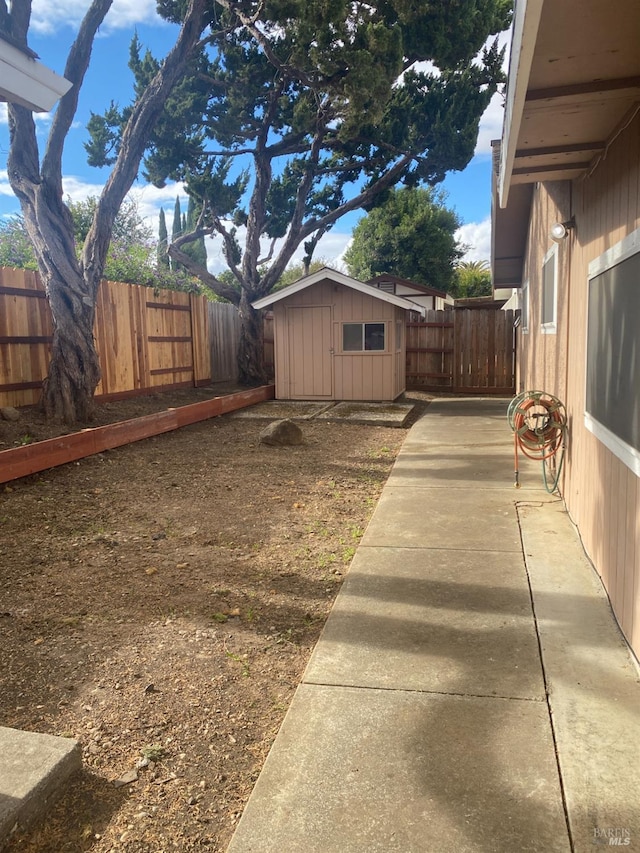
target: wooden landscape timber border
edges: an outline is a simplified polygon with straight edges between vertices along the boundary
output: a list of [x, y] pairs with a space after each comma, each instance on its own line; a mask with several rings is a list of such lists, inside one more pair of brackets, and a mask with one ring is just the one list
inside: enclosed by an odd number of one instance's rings
[[4, 483], [101, 452], [174, 430], [185, 426], [272, 399], [276, 396], [273, 384], [224, 396], [177, 408], [170, 408], [164, 411], [77, 432], [42, 441], [26, 446], [0, 451], [0, 483]]

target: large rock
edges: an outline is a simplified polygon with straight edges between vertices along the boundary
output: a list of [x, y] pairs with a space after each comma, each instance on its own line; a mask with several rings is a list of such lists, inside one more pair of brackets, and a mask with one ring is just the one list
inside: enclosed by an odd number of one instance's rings
[[20, 414], [16, 408], [9, 406], [4, 407], [0, 408], [0, 417], [5, 420], [14, 422], [19, 420]]
[[267, 445], [274, 446], [284, 446], [299, 445], [303, 443], [303, 434], [301, 429], [295, 422], [290, 419], [285, 419], [272, 422], [260, 432], [260, 442]]

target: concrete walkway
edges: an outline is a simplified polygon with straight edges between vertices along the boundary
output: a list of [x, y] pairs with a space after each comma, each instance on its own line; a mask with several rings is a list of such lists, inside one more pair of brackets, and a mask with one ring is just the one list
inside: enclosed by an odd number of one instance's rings
[[636, 667], [611, 615], [607, 600], [560, 501], [543, 491], [539, 463], [521, 466], [521, 490], [513, 489], [513, 453], [504, 400], [436, 400], [409, 432], [326, 625], [230, 845], [228, 853], [442, 853], [593, 851], [595, 843], [640, 850], [640, 689]]

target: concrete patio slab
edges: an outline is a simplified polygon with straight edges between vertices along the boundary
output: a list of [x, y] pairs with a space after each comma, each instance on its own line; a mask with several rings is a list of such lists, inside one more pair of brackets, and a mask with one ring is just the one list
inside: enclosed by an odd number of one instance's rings
[[389, 691], [373, 691], [301, 684], [278, 735], [278, 748], [270, 753], [229, 849], [229, 853], [277, 853], [303, 850], [307, 853], [427, 853], [451, 850], [460, 853], [519, 851], [568, 853], [570, 849], [561, 803], [555, 756], [544, 703]]
[[363, 402], [339, 402], [317, 416], [318, 420], [347, 422], [357, 424], [402, 427], [415, 407], [411, 404]]
[[244, 419], [266, 419], [270, 420], [289, 419], [300, 419], [305, 420], [313, 418], [320, 413], [333, 406], [334, 402], [290, 401], [281, 401], [275, 400], [264, 402], [235, 412], [229, 417]]
[[[538, 468], [530, 488], [501, 488], [491, 464], [508, 458], [509, 429], [499, 401], [435, 401], [410, 431], [232, 841], [229, 853], [378, 853], [441, 853], [508, 853], [526, 851], [589, 853], [599, 844], [636, 849], [640, 844], [640, 685], [635, 663], [617, 628], [605, 596], [560, 501], [543, 491]], [[459, 422], [457, 441], [447, 444], [451, 464], [443, 466], [442, 448], [454, 422]], [[437, 440], [429, 420], [438, 417]]]
[[[514, 486], [514, 460], [512, 447], [497, 444], [492, 446], [446, 445], [429, 443], [411, 444], [405, 442], [387, 482], [392, 487], [407, 486], [430, 487], [438, 486], [458, 488], [479, 487], [483, 489], [509, 488]], [[530, 488], [543, 490], [541, 463], [522, 458], [519, 463], [520, 483]]]
[[[481, 500], [477, 489], [446, 489], [430, 486], [421, 487], [409, 486], [400, 488], [390, 483], [384, 490], [361, 542], [367, 546], [449, 548], [459, 549], [470, 548], [475, 551], [496, 551], [521, 552], [520, 534], [515, 506], [515, 494], [520, 499], [526, 499], [525, 490], [501, 489], [483, 490]], [[528, 497], [540, 500], [539, 493], [531, 492]]]
[[289, 418], [295, 420], [308, 420], [313, 419], [331, 422], [342, 422], [368, 425], [402, 427], [415, 407], [411, 404], [360, 402], [308, 401], [297, 401], [275, 400], [261, 403], [233, 413], [230, 417], [248, 419], [262, 419], [275, 420]]
[[8, 728], [0, 726], [0, 850], [3, 847], [16, 824], [21, 828], [25, 828], [44, 814], [51, 801], [57, 796], [65, 781], [81, 767], [81, 755], [79, 743], [72, 739]]
[[510, 553], [450, 551], [433, 549], [359, 548], [306, 671], [304, 682], [486, 696], [514, 697], [544, 700], [545, 691], [526, 573], [512, 571], [513, 557]]

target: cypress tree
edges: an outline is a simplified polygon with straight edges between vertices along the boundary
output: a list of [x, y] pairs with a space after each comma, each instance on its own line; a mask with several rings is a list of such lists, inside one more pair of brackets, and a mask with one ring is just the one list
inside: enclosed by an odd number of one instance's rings
[[179, 196], [176, 196], [176, 199], [174, 207], [174, 214], [172, 228], [172, 242], [180, 236], [182, 232], [182, 222], [180, 201]]
[[161, 207], [159, 217], [158, 243], [157, 252], [158, 265], [168, 267], [170, 266], [169, 257], [167, 253], [168, 243], [168, 235], [164, 210]]

